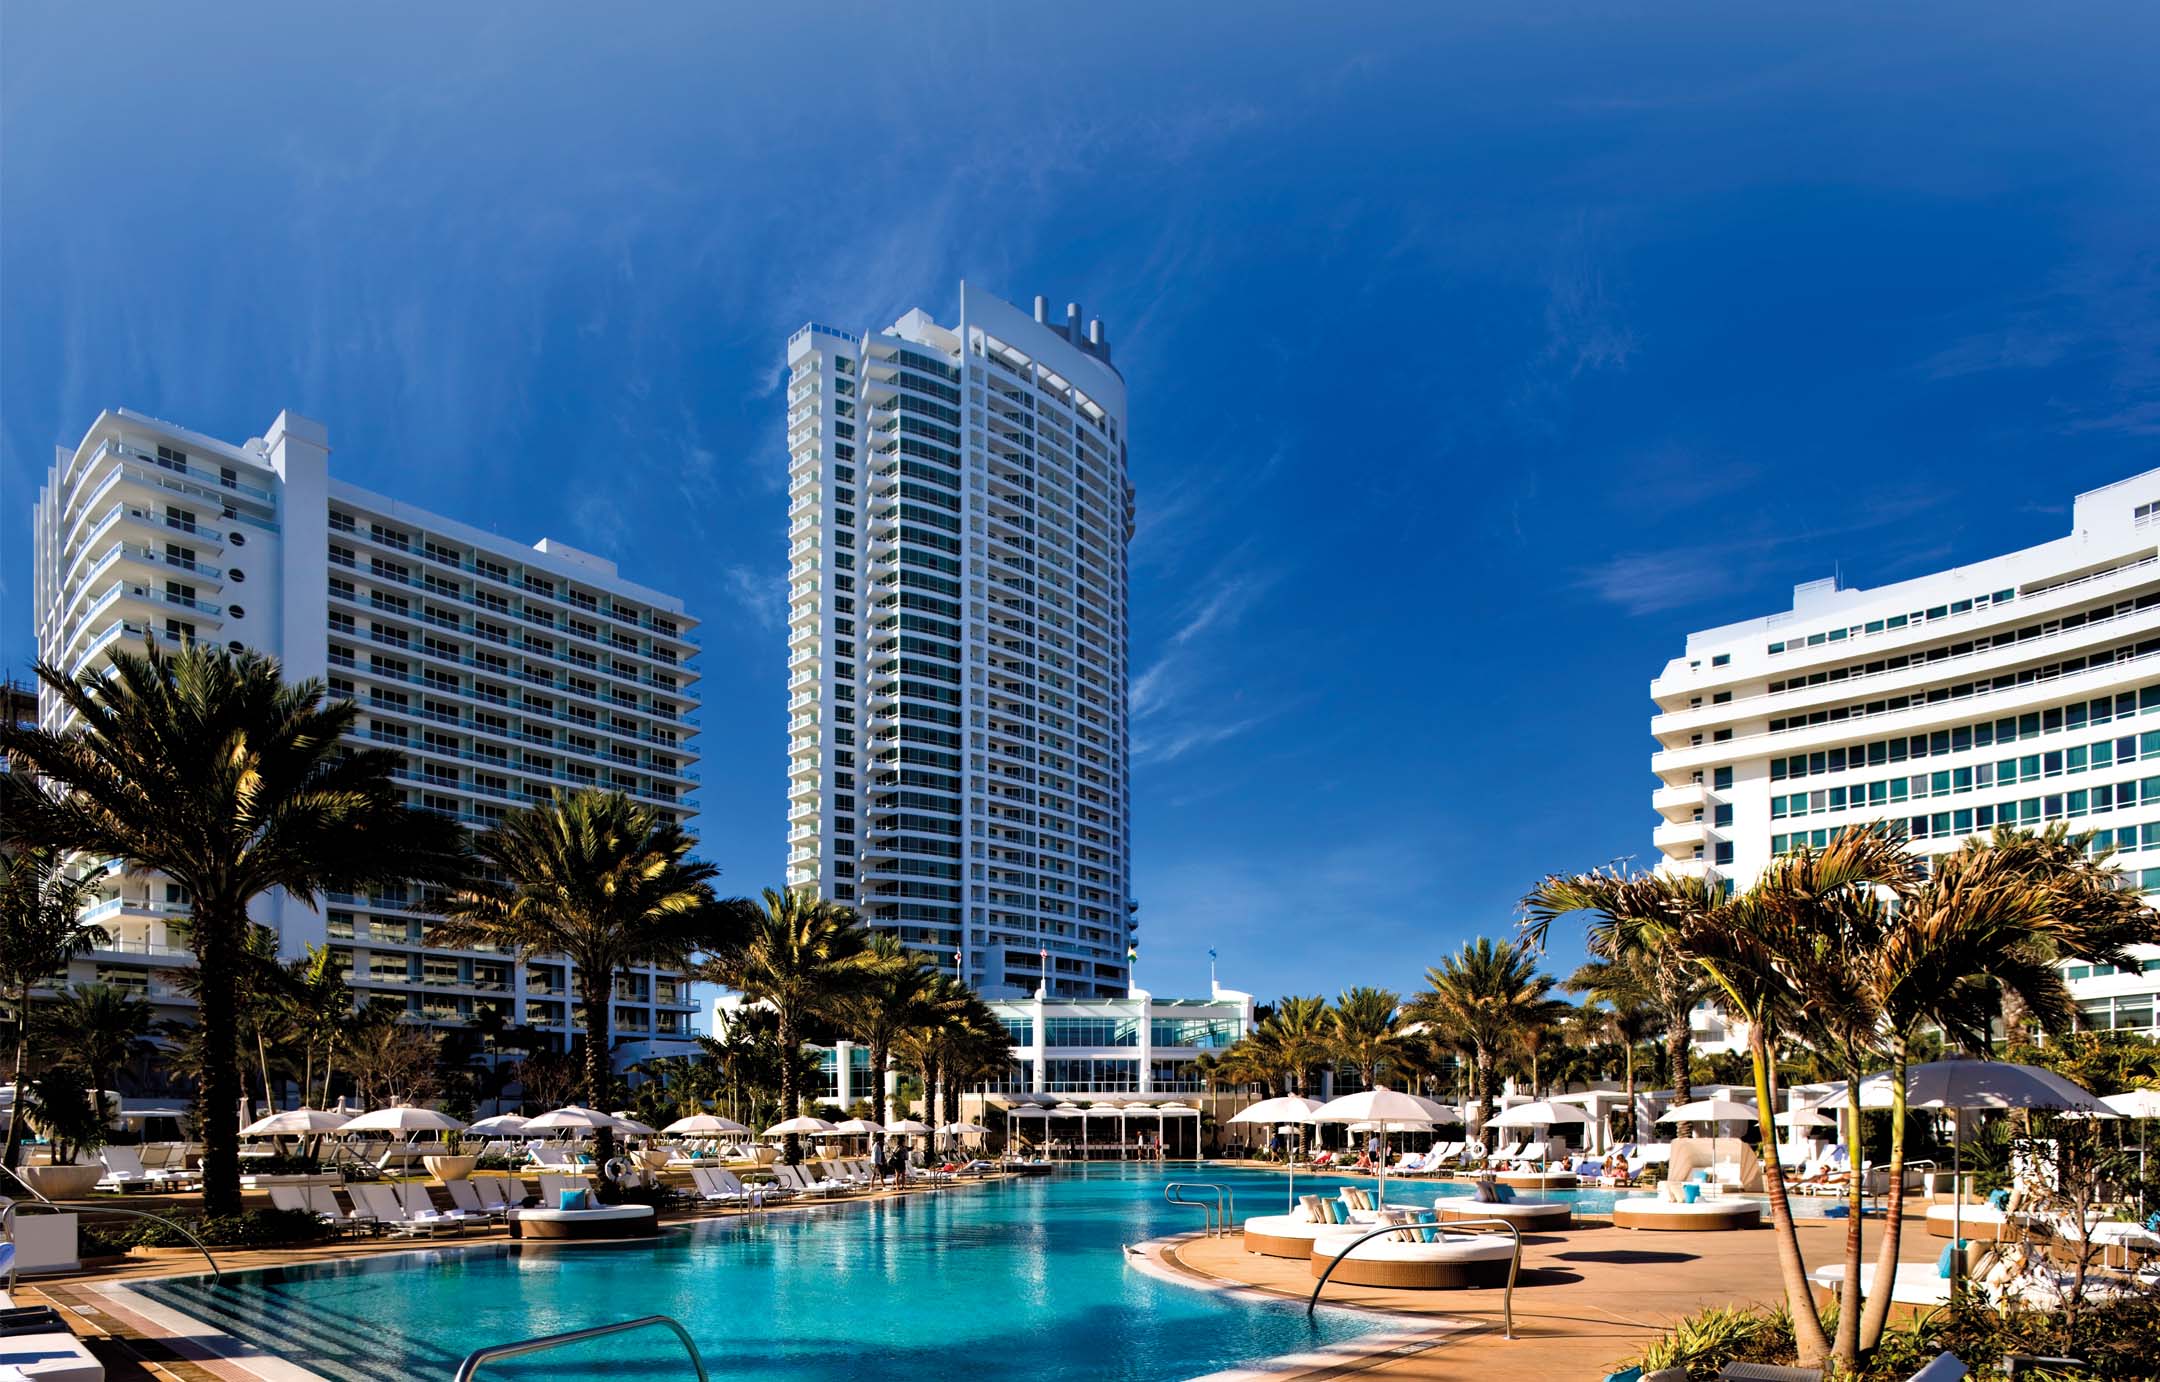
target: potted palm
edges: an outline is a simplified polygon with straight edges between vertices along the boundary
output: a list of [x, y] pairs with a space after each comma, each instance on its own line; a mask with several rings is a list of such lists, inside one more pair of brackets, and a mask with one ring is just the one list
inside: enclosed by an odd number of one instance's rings
[[50, 1164], [24, 1166], [20, 1172], [27, 1183], [46, 1199], [82, 1199], [90, 1195], [105, 1172], [101, 1163], [75, 1164], [79, 1156], [95, 1153], [106, 1144], [103, 1110], [92, 1100], [103, 1098], [102, 1092], [92, 1090], [77, 1072], [62, 1066], [45, 1072], [30, 1083], [27, 1116], [50, 1139]]

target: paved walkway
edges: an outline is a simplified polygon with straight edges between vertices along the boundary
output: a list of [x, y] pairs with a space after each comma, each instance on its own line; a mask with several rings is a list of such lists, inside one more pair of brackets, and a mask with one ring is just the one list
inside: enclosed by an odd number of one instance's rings
[[[1509, 1376], [1542, 1379], [1597, 1379], [1639, 1351], [1677, 1319], [1713, 1305], [1782, 1304], [1783, 1296], [1770, 1229], [1699, 1233], [1632, 1231], [1593, 1222], [1561, 1234], [1526, 1236], [1514, 1304], [1515, 1340], [1501, 1337], [1501, 1290], [1418, 1291], [1327, 1285], [1324, 1301], [1464, 1321], [1477, 1327], [1418, 1353], [1302, 1374], [1316, 1379], [1354, 1374], [1459, 1381]], [[1306, 1262], [1245, 1253], [1238, 1237], [1186, 1239], [1167, 1255], [1173, 1265], [1191, 1273], [1301, 1300], [1310, 1296], [1314, 1280]], [[1801, 1226], [1800, 1245], [1810, 1268], [1841, 1259], [1846, 1237], [1842, 1220]], [[1910, 1222], [1901, 1240], [1901, 1260], [1932, 1261], [1944, 1244]], [[1864, 1246], [1870, 1262], [1879, 1242], [1879, 1224], [1866, 1224]]]

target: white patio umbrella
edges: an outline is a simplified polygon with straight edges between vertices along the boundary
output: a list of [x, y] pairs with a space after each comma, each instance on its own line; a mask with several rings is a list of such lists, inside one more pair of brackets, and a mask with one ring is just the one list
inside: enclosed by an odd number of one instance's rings
[[1658, 1123], [1718, 1123], [1732, 1121], [1756, 1121], [1760, 1118], [1756, 1106], [1718, 1098], [1709, 1098], [1675, 1106], [1659, 1117]]
[[710, 1114], [699, 1113], [680, 1118], [660, 1129], [664, 1135], [677, 1136], [701, 1136], [748, 1135], [751, 1131], [748, 1127], [733, 1120]]
[[626, 1112], [619, 1111], [611, 1115], [616, 1131], [635, 1136], [653, 1136], [657, 1133], [656, 1129], [629, 1116]]
[[851, 1136], [868, 1136], [885, 1131], [883, 1125], [866, 1118], [850, 1118], [834, 1125], [834, 1131], [840, 1135]]
[[1498, 1114], [1488, 1123], [1487, 1127], [1524, 1128], [1549, 1128], [1562, 1124], [1587, 1125], [1590, 1121], [1589, 1116], [1576, 1106], [1545, 1101], [1538, 1101], [1512, 1107]]
[[1778, 1113], [1774, 1117], [1773, 1122], [1776, 1126], [1791, 1127], [1815, 1127], [1836, 1126], [1837, 1120], [1827, 1116], [1814, 1108], [1805, 1108]]
[[[1313, 1123], [1374, 1123], [1396, 1128], [1430, 1129], [1433, 1123], [1423, 1100], [1409, 1094], [1377, 1086], [1372, 1089], [1337, 1098], [1312, 1111], [1304, 1120]], [[1378, 1168], [1378, 1201], [1384, 1207], [1386, 1175], [1385, 1143]]]
[[242, 1136], [303, 1136], [340, 1130], [352, 1120], [350, 1115], [332, 1111], [303, 1108], [274, 1113], [258, 1120], [239, 1130]]
[[[2099, 1117], [2119, 1116], [2116, 1111], [2083, 1088], [2049, 1070], [2008, 1062], [1952, 1058], [1908, 1067], [1906, 1083], [1907, 1108], [1950, 1110], [1953, 1123], [1953, 1243], [1962, 1237], [1962, 1174], [1961, 1159], [1962, 1111], [1969, 1109], [2047, 1109]], [[1889, 1109], [1893, 1092], [1888, 1071], [1863, 1079], [1857, 1092], [1860, 1109]], [[1820, 1108], [1849, 1108], [1853, 1090], [1843, 1090], [1823, 1101]]]
[[338, 1130], [345, 1133], [372, 1132], [414, 1133], [419, 1132], [457, 1132], [467, 1129], [466, 1123], [435, 1110], [417, 1106], [397, 1105], [364, 1113], [345, 1122]]
[[836, 1125], [826, 1120], [810, 1116], [799, 1116], [778, 1123], [765, 1129], [760, 1136], [767, 1137], [818, 1134], [830, 1134], [837, 1130]]
[[515, 1113], [502, 1113], [477, 1121], [466, 1130], [473, 1133], [515, 1135], [526, 1130], [531, 1120]]
[[916, 1136], [932, 1134], [933, 1130], [930, 1126], [913, 1119], [901, 1118], [888, 1121], [884, 1129], [889, 1135], [906, 1136]]
[[603, 1128], [615, 1128], [617, 1123], [613, 1116], [603, 1111], [583, 1106], [571, 1105], [546, 1112], [530, 1120], [523, 1131], [532, 1132], [562, 1131], [566, 1132], [593, 1131]]
[[[1239, 1111], [1226, 1121], [1233, 1124], [1296, 1125], [1301, 1132], [1313, 1112], [1321, 1107], [1321, 1102], [1299, 1096], [1283, 1096], [1261, 1100]], [[1293, 1154], [1288, 1163], [1289, 1206], [1295, 1208], [1295, 1159]]]

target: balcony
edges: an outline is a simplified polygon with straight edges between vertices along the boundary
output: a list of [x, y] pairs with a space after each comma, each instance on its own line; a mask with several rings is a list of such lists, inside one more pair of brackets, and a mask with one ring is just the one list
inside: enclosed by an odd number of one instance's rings
[[1684, 857], [1692, 855], [1694, 849], [1708, 844], [1709, 832], [1706, 823], [1699, 821], [1677, 823], [1665, 823], [1658, 826], [1653, 833], [1653, 844], [1662, 851]]
[[1677, 786], [1662, 787], [1653, 793], [1652, 806], [1671, 821], [1687, 821], [1696, 813], [1707, 810], [1710, 795], [1702, 783], [1690, 783]]

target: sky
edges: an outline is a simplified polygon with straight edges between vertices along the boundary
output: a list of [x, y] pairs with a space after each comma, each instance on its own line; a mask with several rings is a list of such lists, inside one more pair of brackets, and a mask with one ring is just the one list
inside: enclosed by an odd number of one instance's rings
[[743, 893], [779, 882], [784, 856], [784, 340], [805, 321], [875, 329], [917, 305], [950, 320], [962, 280], [1025, 305], [1038, 293], [1102, 317], [1131, 391], [1134, 846], [1143, 986], [1163, 996], [1204, 993], [1212, 947], [1223, 984], [1269, 997], [1379, 983], [1406, 992], [1468, 937], [1510, 933], [1521, 893], [1545, 872], [1652, 861], [1647, 685], [1693, 630], [1788, 608], [1792, 585], [1828, 575], [1875, 585], [2063, 535], [2072, 495], [2160, 463], [2160, 12], [2135, 4], [1301, 6], [1296, 4], [771, 6], [72, 4], [9, 0], [0, 17], [0, 656], [20, 676], [33, 656], [29, 510], [56, 442], [73, 445], [102, 408], [126, 406], [237, 442], [290, 408], [327, 423], [340, 476], [529, 542], [548, 535], [617, 560], [629, 578], [680, 594], [704, 623], [701, 849]]

